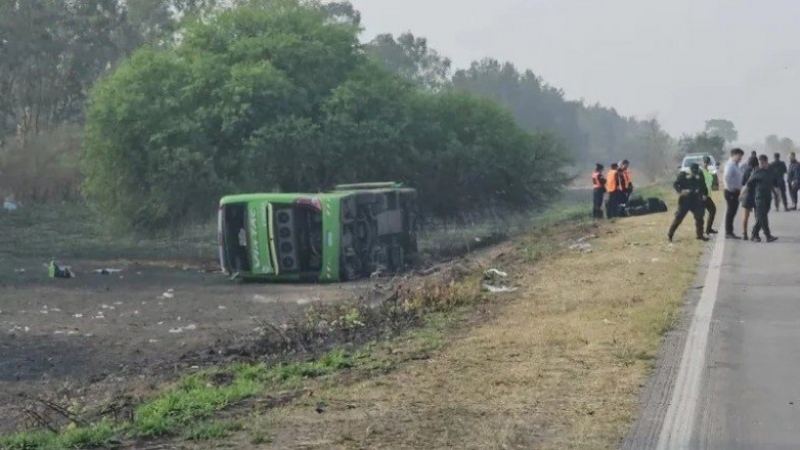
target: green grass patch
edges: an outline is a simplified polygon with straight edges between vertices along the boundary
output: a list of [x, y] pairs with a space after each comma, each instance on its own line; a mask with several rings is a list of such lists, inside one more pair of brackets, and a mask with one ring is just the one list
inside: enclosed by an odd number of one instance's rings
[[214, 421], [209, 422], [203, 422], [190, 426], [183, 434], [183, 438], [190, 441], [201, 441], [222, 439], [228, 436], [233, 432], [241, 430], [243, 428], [240, 422]]
[[40, 450], [101, 448], [121, 437], [156, 437], [177, 435], [183, 429], [185, 438], [195, 440], [215, 439], [241, 427], [235, 424], [210, 421], [215, 414], [232, 406], [241, 401], [258, 396], [270, 389], [283, 389], [299, 386], [305, 379], [322, 377], [356, 365], [359, 359], [341, 350], [336, 350], [325, 354], [315, 361], [269, 366], [262, 364], [237, 364], [228, 368], [208, 370], [183, 377], [172, 387], [142, 404], [136, 409], [132, 423], [114, 423], [106, 419], [86, 427], [69, 426], [58, 433], [50, 432], [23, 432], [0, 437], [0, 448], [12, 450]]
[[60, 205], [25, 205], [13, 213], [0, 212], [0, 256], [20, 258], [51, 258], [116, 259], [122, 258], [163, 259], [186, 257], [195, 258], [214, 258], [216, 249], [216, 224], [211, 220], [205, 225], [188, 228], [179, 236], [171, 236], [167, 238], [140, 239], [134, 236], [122, 236], [107, 229], [90, 208], [79, 202]]

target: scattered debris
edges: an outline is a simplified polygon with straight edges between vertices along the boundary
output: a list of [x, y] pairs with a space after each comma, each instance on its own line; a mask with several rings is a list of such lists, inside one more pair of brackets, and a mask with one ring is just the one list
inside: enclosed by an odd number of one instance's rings
[[569, 250], [576, 251], [582, 253], [591, 253], [592, 251], [592, 247], [590, 244], [583, 242], [579, 242], [569, 247]]
[[277, 303], [277, 300], [273, 298], [270, 298], [260, 295], [257, 294], [253, 296], [253, 300], [260, 303], [264, 303], [268, 304], [273, 303]]
[[485, 271], [483, 275], [484, 281], [483, 288], [490, 293], [504, 293], [517, 291], [517, 287], [512, 288], [504, 285], [503, 280], [507, 278], [508, 274], [495, 268], [492, 268]]
[[175, 334], [182, 333], [185, 331], [191, 331], [196, 329], [197, 328], [195, 324], [191, 324], [185, 327], [179, 327], [173, 328], [169, 330], [169, 333]]
[[117, 273], [122, 272], [122, 269], [110, 268], [104, 268], [100, 269], [97, 269], [92, 272], [97, 273], [103, 275], [108, 275]]
[[577, 243], [582, 243], [586, 242], [590, 240], [596, 239], [598, 236], [594, 234], [592, 234], [583, 237], [577, 240]]
[[14, 200], [10, 198], [6, 198], [4, 201], [3, 205], [3, 209], [10, 212], [16, 211], [19, 207], [19, 206]]
[[493, 286], [488, 284], [484, 284], [483, 286], [485, 290], [491, 293], [505, 293], [514, 292], [518, 290], [516, 287], [512, 288], [505, 286]]
[[494, 277], [505, 278], [509, 277], [507, 273], [494, 268], [493, 268], [486, 270], [484, 273], [484, 278], [487, 279], [494, 279]]
[[79, 331], [71, 330], [57, 330], [53, 333], [56, 335], [61, 335], [72, 336], [80, 334], [77, 332]]
[[48, 266], [48, 273], [49, 277], [54, 278], [61, 278], [65, 279], [74, 278], [74, 274], [69, 266], [60, 266], [55, 263], [54, 259], [50, 259], [52, 260]]
[[75, 318], [83, 318], [83, 314], [79, 313], [77, 313], [72, 316]]
[[168, 290], [162, 294], [161, 298], [167, 299], [171, 299], [174, 298], [174, 290], [172, 289], [170, 289]]

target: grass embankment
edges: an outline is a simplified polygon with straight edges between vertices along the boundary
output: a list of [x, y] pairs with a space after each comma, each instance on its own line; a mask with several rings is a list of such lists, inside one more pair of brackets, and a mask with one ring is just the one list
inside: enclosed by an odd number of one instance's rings
[[[585, 232], [582, 225], [563, 227], [548, 235], [532, 233], [515, 242], [515, 251], [496, 262], [500, 268], [512, 273], [521, 290], [498, 299], [497, 314], [488, 322], [461, 331], [427, 360], [409, 362], [391, 373], [345, 386], [321, 387], [316, 397], [333, 406], [323, 415], [311, 413], [308, 402], [299, 401], [254, 420], [254, 425], [273, 432], [274, 449], [294, 445], [300, 448], [472, 448], [476, 449], [537, 448], [617, 448], [637, 413], [639, 391], [651, 369], [663, 334], [673, 326], [685, 293], [692, 282], [703, 247], [692, 239], [693, 228], [689, 222], [679, 232], [680, 243], [670, 247], [663, 237], [672, 217], [671, 213], [621, 220], [595, 228], [591, 254], [569, 251], [562, 245]], [[234, 445], [247, 449], [244, 439]]]
[[[662, 335], [673, 325], [685, 292], [693, 279], [702, 247], [691, 240], [692, 226], [683, 226], [676, 246], [666, 245], [664, 235], [672, 214], [645, 216], [596, 225], [585, 219], [576, 219], [576, 209], [559, 208], [560, 213], [547, 215], [532, 231], [507, 244], [493, 266], [509, 272], [519, 291], [498, 295], [481, 293], [479, 273], [407, 294], [400, 307], [419, 312], [423, 327], [392, 337], [380, 338], [363, 347], [334, 350], [317, 360], [276, 366], [261, 363], [241, 364], [193, 373], [166, 387], [156, 398], [142, 399], [129, 420], [97, 419], [93, 425], [76, 424], [56, 432], [23, 433], [0, 439], [0, 447], [22, 449], [79, 448], [121, 445], [133, 448], [144, 439], [201, 440], [225, 438], [233, 448], [592, 448], [616, 448], [636, 414], [639, 390], [650, 370]], [[578, 238], [589, 235], [590, 253], [569, 248]], [[359, 324], [360, 316], [340, 317], [350, 326]]]

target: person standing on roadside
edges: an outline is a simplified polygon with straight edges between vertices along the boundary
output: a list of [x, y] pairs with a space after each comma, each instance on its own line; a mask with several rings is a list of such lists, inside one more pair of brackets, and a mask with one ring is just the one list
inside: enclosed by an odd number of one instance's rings
[[768, 215], [771, 205], [775, 182], [776, 171], [770, 167], [769, 158], [765, 155], [759, 155], [759, 168], [754, 171], [747, 183], [748, 190], [755, 190], [755, 207], [756, 223], [752, 231], [751, 241], [756, 242], [761, 242], [760, 232], [763, 231], [768, 242], [773, 242], [778, 239], [771, 234], [769, 226]]
[[780, 201], [782, 200], [784, 207], [784, 211], [788, 211], [787, 192], [785, 177], [788, 171], [786, 164], [780, 159], [781, 157], [780, 153], [774, 153], [774, 161], [770, 164], [770, 168], [773, 172], [775, 185], [778, 195], [775, 196], [775, 203], [776, 211], [779, 211]]
[[620, 163], [620, 170], [625, 184], [624, 188], [625, 198], [625, 203], [627, 203], [633, 191], [632, 175], [629, 166], [630, 162], [626, 159]]
[[787, 176], [787, 182], [789, 191], [789, 195], [792, 202], [791, 210], [797, 210], [798, 202], [798, 190], [800, 190], [800, 162], [797, 160], [795, 152], [791, 152], [789, 156], [789, 164]]
[[743, 213], [743, 239], [748, 241], [748, 236], [749, 230], [748, 226], [751, 213], [755, 207], [755, 191], [746, 187], [749, 180], [753, 173], [759, 167], [759, 161], [757, 157], [751, 157], [748, 160], [747, 165], [742, 177], [742, 190], [740, 194], [740, 201], [742, 205]]
[[606, 190], [608, 194], [608, 197], [606, 205], [606, 214], [607, 218], [619, 217], [620, 204], [624, 203], [624, 179], [619, 170], [619, 165], [616, 163], [612, 163], [606, 177]]
[[716, 214], [716, 206], [710, 195], [712, 191], [713, 181], [713, 176], [710, 171], [711, 159], [708, 155], [703, 158], [703, 164], [701, 170], [707, 188], [707, 192], [703, 200], [705, 210], [709, 212], [709, 217], [706, 223], [706, 228], [705, 232], [709, 235], [718, 233], [713, 227]]
[[708, 189], [702, 173], [698, 164], [693, 163], [688, 174], [683, 171], [679, 172], [673, 185], [674, 188], [679, 195], [678, 208], [675, 214], [675, 218], [670, 227], [667, 235], [669, 242], [672, 242], [676, 231], [685, 217], [690, 211], [693, 215], [695, 220], [696, 238], [702, 241], [708, 241], [703, 232], [704, 199], [708, 194]]
[[742, 188], [743, 172], [739, 165], [744, 155], [744, 151], [738, 147], [730, 151], [731, 157], [726, 164], [724, 170], [724, 183], [725, 185], [724, 196], [727, 206], [725, 221], [725, 237], [728, 239], [741, 239], [734, 232], [734, 221], [739, 205], [739, 198]]
[[595, 219], [603, 219], [603, 201], [606, 190], [606, 180], [603, 174], [604, 167], [600, 164], [596, 164], [596, 170], [592, 173], [593, 193], [593, 212], [592, 214]]

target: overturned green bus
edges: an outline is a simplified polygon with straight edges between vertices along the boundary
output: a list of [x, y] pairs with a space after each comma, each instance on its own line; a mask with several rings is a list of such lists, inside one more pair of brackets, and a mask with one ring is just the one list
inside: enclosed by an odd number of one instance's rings
[[222, 269], [233, 277], [252, 280], [281, 281], [331, 282], [351, 280], [367, 276], [379, 270], [400, 271], [417, 255], [417, 222], [416, 191], [393, 182], [343, 185], [337, 186], [333, 191], [315, 194], [283, 193], [250, 194], [226, 196], [220, 200], [218, 221], [219, 258]]

